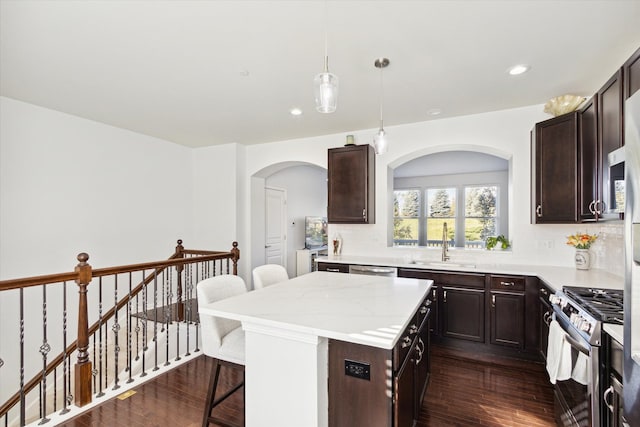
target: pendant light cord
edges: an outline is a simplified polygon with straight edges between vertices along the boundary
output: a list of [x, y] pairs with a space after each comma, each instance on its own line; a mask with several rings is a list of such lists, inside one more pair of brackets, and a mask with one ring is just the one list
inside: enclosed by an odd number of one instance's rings
[[380, 129], [383, 130], [383, 98], [384, 100], [383, 91], [383, 68], [385, 67], [380, 67], [380, 118]]
[[325, 5], [324, 9], [325, 15], [324, 19], [325, 33], [325, 57], [324, 72], [328, 74], [328, 2], [329, 1], [325, 0], [324, 5]]

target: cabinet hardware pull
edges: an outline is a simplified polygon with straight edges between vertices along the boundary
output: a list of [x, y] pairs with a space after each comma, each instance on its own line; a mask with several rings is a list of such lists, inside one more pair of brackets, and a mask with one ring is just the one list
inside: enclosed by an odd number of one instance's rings
[[492, 295], [492, 307], [495, 307], [496, 303], [496, 296], [494, 295]]
[[[595, 214], [600, 215], [601, 215], [602, 211], [600, 207], [600, 205], [605, 205], [599, 200], [597, 200], [596, 202], [595, 200], [594, 211], [595, 209]], [[605, 206], [601, 206], [603, 207]]]
[[445, 302], [446, 304], [447, 300], [447, 291], [445, 290], [443, 294], [443, 302]]
[[500, 284], [502, 286], [515, 286], [515, 283], [513, 282], [507, 282], [501, 281]]
[[403, 339], [401, 346], [401, 348], [405, 348], [411, 345], [412, 340], [411, 339], [409, 336], [405, 336]]
[[366, 208], [364, 208], [362, 212], [363, 220], [366, 221]]
[[416, 346], [416, 350], [418, 354], [418, 357], [415, 363], [417, 367], [418, 364], [419, 365], [422, 359], [423, 353], [419, 346]]
[[551, 316], [551, 312], [547, 311], [543, 316], [543, 321], [547, 324], [545, 325], [550, 326], [550, 324], [552, 320]]
[[336, 268], [327, 268], [326, 271], [329, 272], [340, 272], [340, 270]]
[[594, 198], [589, 204], [588, 208], [591, 213], [591, 214], [595, 215], [596, 214], [595, 205], [596, 201]]
[[437, 294], [436, 289], [433, 289], [432, 292], [432, 298], [435, 300], [437, 300]]
[[542, 217], [542, 209], [541, 205], [538, 205], [536, 208], [536, 214], [538, 217]]
[[614, 390], [613, 386], [610, 386], [605, 392], [603, 396], [603, 399], [610, 412], [614, 413], [614, 409], [613, 405], [609, 402], [608, 397], [608, 396], [612, 394]]

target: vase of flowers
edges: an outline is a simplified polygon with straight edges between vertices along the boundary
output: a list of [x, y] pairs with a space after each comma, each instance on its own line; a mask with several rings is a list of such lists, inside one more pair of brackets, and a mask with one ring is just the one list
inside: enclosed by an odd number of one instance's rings
[[575, 256], [575, 265], [577, 269], [588, 270], [591, 264], [590, 247], [597, 240], [597, 235], [592, 235], [585, 233], [578, 233], [573, 235], [567, 236], [567, 240], [566, 244], [572, 246], [576, 249]]

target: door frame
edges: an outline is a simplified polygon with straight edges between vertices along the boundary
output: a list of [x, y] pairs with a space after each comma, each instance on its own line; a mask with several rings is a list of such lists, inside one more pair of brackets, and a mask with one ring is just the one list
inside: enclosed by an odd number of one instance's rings
[[283, 203], [281, 211], [282, 215], [280, 219], [283, 233], [281, 254], [282, 253], [283, 266], [286, 270], [288, 266], [287, 257], [288, 259], [288, 246], [287, 223], [287, 191], [285, 188], [265, 185], [264, 190], [264, 238], [265, 246], [264, 257], [265, 263], [267, 258], [266, 250], [267, 234], [268, 229], [267, 224], [268, 220], [267, 199], [267, 193], [269, 190], [281, 192], [283, 196]]

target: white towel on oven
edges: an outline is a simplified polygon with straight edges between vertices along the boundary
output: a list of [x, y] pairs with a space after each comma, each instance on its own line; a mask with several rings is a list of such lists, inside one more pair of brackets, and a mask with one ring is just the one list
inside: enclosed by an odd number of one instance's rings
[[584, 385], [588, 385], [588, 365], [589, 361], [588, 356], [583, 353], [579, 351], [577, 358], [572, 371], [571, 378], [577, 382]]
[[571, 378], [572, 370], [571, 345], [567, 342], [565, 332], [556, 320], [551, 320], [549, 332], [547, 354], [547, 363], [546, 367], [549, 374], [550, 381], [553, 385], [557, 382]]

